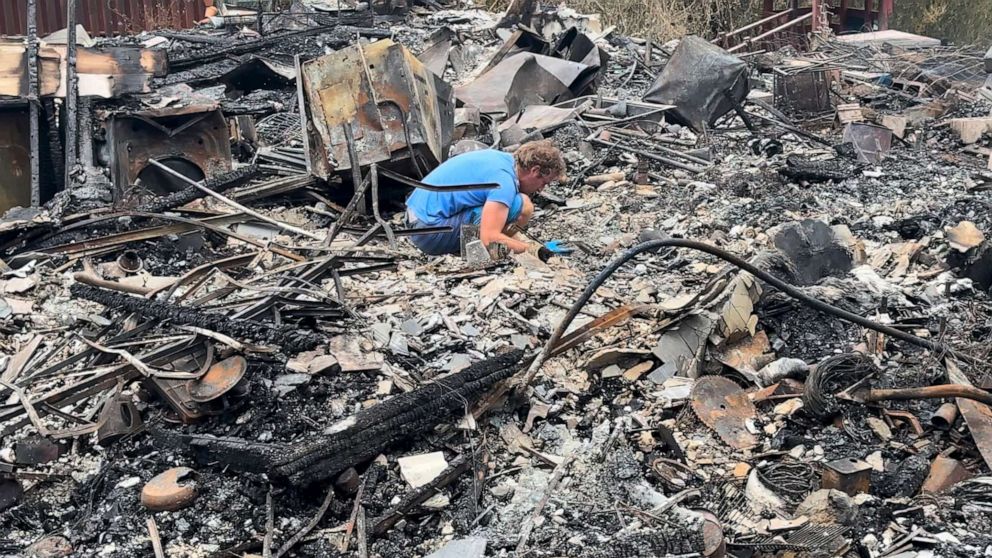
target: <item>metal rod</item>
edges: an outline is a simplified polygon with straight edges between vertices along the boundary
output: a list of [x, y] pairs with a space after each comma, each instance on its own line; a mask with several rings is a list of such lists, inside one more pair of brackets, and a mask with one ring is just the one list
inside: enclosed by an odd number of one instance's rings
[[202, 182], [198, 182], [153, 159], [149, 159], [149, 163], [169, 174], [199, 189], [208, 195], [242, 212], [286, 231], [305, 236], [314, 240], [323, 240], [323, 237], [299, 228], [279, 221], [266, 216], [236, 202], [227, 197], [204, 186]]
[[78, 152], [77, 144], [78, 140], [78, 93], [76, 29], [77, 15], [77, 0], [67, 0], [67, 38], [66, 51], [67, 63], [65, 108], [66, 106], [65, 143], [65, 186], [69, 187], [72, 173], [77, 162]]
[[380, 212], [379, 203], [378, 176], [378, 168], [376, 164], [372, 164], [370, 171], [370, 176], [373, 212], [375, 218], [378, 224], [384, 231], [388, 240], [391, 249], [396, 250], [396, 242], [392, 229], [389, 224], [382, 216]]
[[695, 173], [702, 173], [709, 169], [691, 166], [680, 162], [645, 151], [636, 149], [617, 143], [609, 142], [593, 137], [590, 141], [597, 144], [608, 147], [613, 147], [622, 149], [662, 163], [668, 166]]
[[872, 402], [892, 400], [907, 400], [949, 398], [962, 398], [975, 400], [992, 406], [992, 394], [977, 387], [959, 384], [945, 384], [914, 388], [888, 389], [870, 389], [865, 396], [866, 402]]
[[813, 14], [812, 12], [806, 14], [768, 31], [762, 34], [747, 40], [735, 46], [728, 49], [728, 52], [734, 52], [750, 45], [760, 40], [795, 26], [802, 22], [812, 18]]
[[30, 169], [31, 207], [37, 207], [41, 204], [40, 195], [40, 133], [39, 124], [40, 114], [39, 85], [37, 60], [38, 56], [37, 31], [37, 0], [27, 0], [27, 46], [28, 96], [30, 125]]
[[356, 208], [360, 201], [364, 200], [365, 191], [370, 186], [371, 173], [360, 184], [356, 185], [354, 195], [340, 216], [332, 225], [329, 233], [324, 240], [324, 245], [329, 246], [351, 218]]
[[770, 22], [781, 17], [786, 12], [777, 12], [772, 15], [721, 35], [711, 41], [711, 43], [716, 44], [725, 39]]
[[[359, 184], [363, 183], [363, 179], [360, 164], [360, 160], [355, 143], [354, 136], [350, 123], [346, 123], [342, 126], [346, 142], [352, 175], [352, 181], [357, 194]], [[359, 214], [366, 215], [366, 208], [364, 202], [358, 208]]]

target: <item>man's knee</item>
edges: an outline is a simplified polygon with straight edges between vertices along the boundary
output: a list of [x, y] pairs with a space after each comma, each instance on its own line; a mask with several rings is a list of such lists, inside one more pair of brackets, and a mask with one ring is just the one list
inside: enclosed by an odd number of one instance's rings
[[534, 205], [528, 195], [524, 194], [519, 194], [522, 201], [521, 211], [514, 223], [519, 225], [523, 225], [529, 222], [534, 212]]

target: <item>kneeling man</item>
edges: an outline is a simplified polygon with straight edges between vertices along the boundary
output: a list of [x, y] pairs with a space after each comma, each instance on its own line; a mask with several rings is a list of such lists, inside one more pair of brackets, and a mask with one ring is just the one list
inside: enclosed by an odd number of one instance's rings
[[551, 183], [564, 177], [565, 165], [561, 152], [548, 139], [525, 144], [512, 154], [496, 150], [482, 150], [465, 153], [449, 159], [428, 175], [422, 182], [435, 186], [448, 186], [485, 183], [498, 183], [498, 189], [443, 192], [416, 189], [407, 200], [407, 221], [411, 228], [450, 226], [454, 230], [445, 233], [411, 236], [411, 241], [422, 251], [430, 255], [457, 254], [460, 250], [461, 225], [475, 224], [480, 226], [480, 239], [487, 248], [493, 242], [502, 244], [515, 253], [525, 252], [533, 247], [528, 243], [512, 237], [509, 226], [524, 227], [533, 214], [534, 206], [529, 196], [538, 192]]

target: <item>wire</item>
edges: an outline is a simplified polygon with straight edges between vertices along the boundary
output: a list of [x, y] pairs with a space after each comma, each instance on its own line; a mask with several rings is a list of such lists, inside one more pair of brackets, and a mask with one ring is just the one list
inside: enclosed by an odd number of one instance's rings
[[986, 365], [987, 363], [956, 350], [942, 343], [931, 341], [891, 327], [880, 324], [807, 295], [798, 288], [758, 268], [736, 255], [703, 242], [685, 239], [659, 239], [638, 244], [611, 262], [592, 281], [569, 310], [541, 351], [531, 365], [520, 385], [528, 385], [543, 365], [564, 333], [599, 287], [623, 265], [640, 254], [666, 248], [686, 248], [710, 254], [748, 272], [803, 304], [825, 313], [833, 315], [844, 320], [929, 350], [952, 356], [957, 359], [975, 365]]

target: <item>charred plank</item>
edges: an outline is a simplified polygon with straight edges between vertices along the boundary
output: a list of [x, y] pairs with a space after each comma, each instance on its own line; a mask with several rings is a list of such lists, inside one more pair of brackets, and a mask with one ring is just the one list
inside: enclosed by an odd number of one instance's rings
[[[201, 189], [191, 186], [177, 192], [151, 200], [138, 207], [136, 211], [151, 213], [157, 213], [180, 207], [190, 202], [201, 198], [206, 195]], [[204, 185], [215, 192], [222, 192], [245, 185], [259, 173], [258, 165], [249, 165], [209, 178]]]
[[194, 308], [163, 303], [77, 283], [70, 288], [73, 296], [96, 302], [116, 311], [131, 312], [147, 317], [170, 321], [175, 324], [191, 325], [226, 334], [241, 340], [247, 339], [278, 346], [286, 353], [291, 354], [313, 349], [323, 341], [323, 336], [314, 332], [301, 330], [293, 326], [278, 326], [254, 320], [234, 318], [219, 314], [210, 313]]
[[206, 436], [182, 436], [176, 446], [184, 445], [192, 450], [201, 463], [219, 463], [237, 470], [262, 471], [295, 485], [302, 486], [327, 479], [373, 458], [398, 442], [418, 436], [433, 429], [437, 424], [455, 417], [464, 412], [467, 404], [477, 400], [494, 385], [514, 374], [523, 355], [523, 351], [515, 350], [474, 364], [462, 371], [425, 385], [413, 391], [401, 394], [371, 408], [357, 413], [343, 429], [293, 445], [260, 444], [234, 438], [218, 438]]

